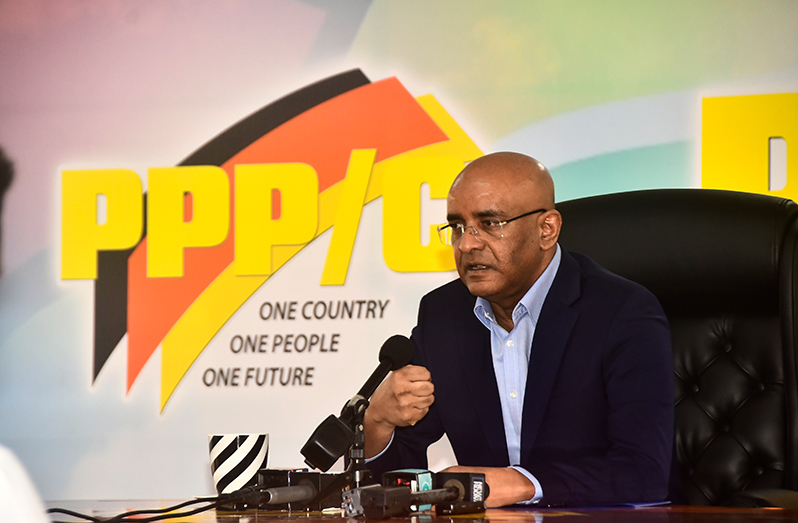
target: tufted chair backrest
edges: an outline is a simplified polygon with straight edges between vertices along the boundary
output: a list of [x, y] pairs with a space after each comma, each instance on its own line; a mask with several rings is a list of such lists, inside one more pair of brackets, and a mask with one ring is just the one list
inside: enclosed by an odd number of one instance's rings
[[609, 270], [645, 286], [658, 297], [671, 323], [675, 364], [676, 402], [676, 448], [684, 491], [690, 504], [729, 505], [733, 494], [743, 490], [765, 488], [798, 489], [798, 387], [796, 383], [796, 313], [798, 294], [798, 205], [790, 200], [756, 194], [699, 189], [664, 189], [611, 194], [563, 202], [556, 206], [564, 218], [560, 242], [563, 248], [589, 256]]

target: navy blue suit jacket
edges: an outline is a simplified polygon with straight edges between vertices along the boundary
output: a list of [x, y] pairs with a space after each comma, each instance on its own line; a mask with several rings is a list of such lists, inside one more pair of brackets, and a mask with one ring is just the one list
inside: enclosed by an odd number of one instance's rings
[[[586, 257], [563, 251], [561, 264], [543, 305], [532, 344], [522, 421], [521, 465], [539, 479], [544, 493], [543, 505], [580, 505], [659, 501], [666, 499], [672, 452], [674, 409], [673, 360], [668, 323], [656, 298], [641, 286], [610, 273]], [[414, 363], [429, 368], [435, 388], [435, 401], [427, 415], [413, 427], [397, 428], [390, 448], [368, 466], [378, 476], [385, 471], [408, 467], [427, 468], [426, 448], [446, 433], [460, 465], [499, 467], [509, 465], [498, 390], [492, 364], [489, 332], [473, 314], [475, 299], [459, 279], [430, 292], [421, 300], [418, 322], [411, 335], [415, 346]]]

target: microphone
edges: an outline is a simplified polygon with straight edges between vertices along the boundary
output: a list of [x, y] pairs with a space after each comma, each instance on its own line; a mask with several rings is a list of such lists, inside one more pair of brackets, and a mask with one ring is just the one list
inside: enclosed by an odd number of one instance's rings
[[458, 491], [455, 487], [413, 492], [410, 486], [396, 486], [392, 487], [380, 486], [375, 488], [362, 488], [360, 492], [360, 502], [363, 513], [367, 519], [385, 519], [397, 516], [406, 516], [415, 511], [410, 507], [422, 505], [441, 504], [456, 501], [459, 495]]
[[413, 355], [413, 344], [408, 338], [402, 335], [394, 335], [384, 342], [379, 353], [379, 365], [354, 397], [345, 404], [339, 417], [331, 415], [318, 426], [301, 450], [307, 464], [325, 472], [345, 453], [355, 440], [355, 420], [360, 419], [368, 404], [368, 399], [391, 370], [396, 370], [410, 363]]
[[429, 490], [429, 483], [423, 486], [413, 478], [421, 480], [424, 475], [430, 475], [429, 471], [409, 469], [383, 473], [383, 486], [372, 485], [353, 489], [343, 492], [343, 506], [348, 517], [355, 517], [365, 515], [367, 519], [384, 519], [396, 516], [406, 516], [412, 512], [427, 510], [434, 504], [436, 515], [452, 515], [485, 513], [484, 503], [490, 492], [484, 473], [435, 473], [432, 483], [433, 488]]
[[361, 399], [369, 399], [374, 392], [390, 371], [397, 370], [409, 364], [413, 356], [413, 343], [404, 335], [394, 335], [384, 342], [380, 350], [379, 357], [380, 363], [358, 392], [344, 407], [340, 416], [344, 422], [350, 423], [355, 414], [356, 406]]
[[408, 338], [402, 335], [394, 335], [384, 342], [380, 350], [379, 357], [379, 365], [358, 392], [357, 394], [365, 398], [369, 398], [387, 375], [389, 371], [397, 370], [407, 365], [411, 362], [413, 355], [413, 345]]
[[318, 494], [313, 485], [309, 483], [304, 484], [289, 486], [267, 488], [261, 491], [265, 495], [266, 499], [263, 503], [272, 505], [296, 502], [306, 502], [311, 500]]

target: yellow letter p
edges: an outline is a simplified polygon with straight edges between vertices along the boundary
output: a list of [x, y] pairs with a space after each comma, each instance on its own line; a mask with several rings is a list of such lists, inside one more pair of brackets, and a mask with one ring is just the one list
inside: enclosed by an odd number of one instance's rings
[[[141, 238], [143, 222], [142, 189], [141, 180], [135, 172], [125, 169], [106, 169], [102, 170], [66, 170], [62, 172], [62, 200], [61, 271], [62, 279], [97, 279], [97, 252], [103, 250], [123, 250], [135, 246]], [[107, 208], [106, 217], [103, 223], [98, 223], [98, 198], [105, 195]]]

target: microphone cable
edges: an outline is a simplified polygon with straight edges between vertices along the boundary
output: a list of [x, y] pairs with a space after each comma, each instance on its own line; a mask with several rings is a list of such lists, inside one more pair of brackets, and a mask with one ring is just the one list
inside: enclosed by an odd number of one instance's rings
[[[97, 517], [62, 508], [52, 508], [47, 510], [47, 514], [61, 514], [85, 520], [94, 523], [147, 523], [190, 516], [206, 511], [220, 507], [227, 504], [241, 502], [255, 506], [261, 503], [268, 503], [274, 496], [273, 489], [258, 486], [250, 486], [229, 494], [223, 494], [215, 497], [199, 498], [183, 502], [169, 507], [158, 509], [143, 509], [130, 511], [109, 517]], [[178, 512], [174, 511], [202, 503], [206, 505], [189, 510]], [[68, 523], [64, 522], [54, 521], [51, 523]], [[152, 515], [149, 517], [138, 517], [138, 516]]]

